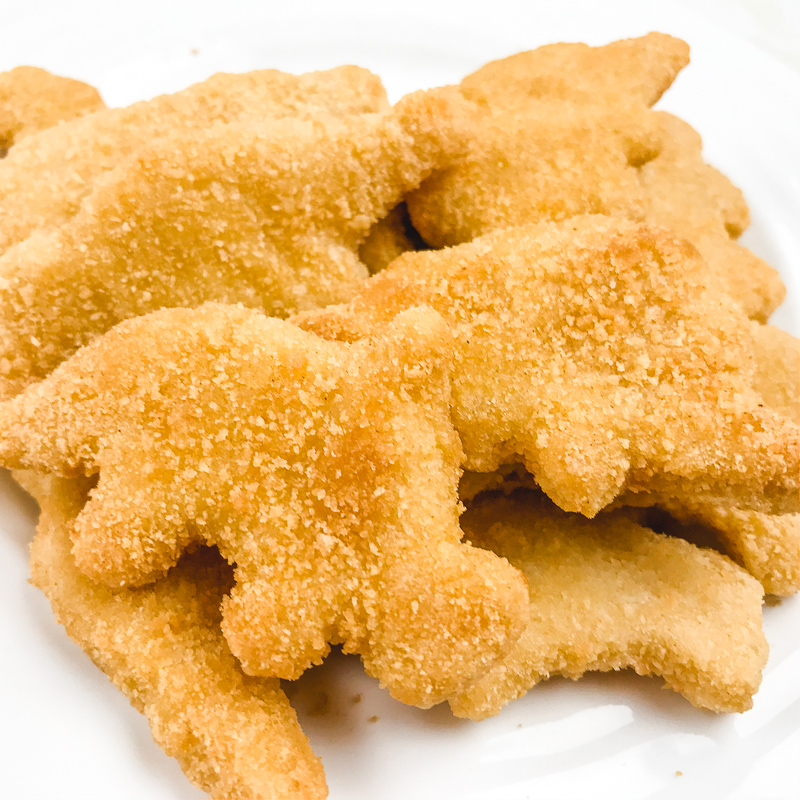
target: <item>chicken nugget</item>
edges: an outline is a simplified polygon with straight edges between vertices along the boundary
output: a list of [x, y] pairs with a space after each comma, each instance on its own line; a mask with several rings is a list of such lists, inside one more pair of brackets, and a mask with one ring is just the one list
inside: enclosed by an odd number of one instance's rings
[[367, 669], [401, 701], [425, 707], [442, 700], [489, 668], [521, 635], [527, 603], [524, 578], [503, 559], [460, 543], [457, 488], [462, 452], [449, 415], [451, 337], [441, 318], [427, 308], [401, 314], [381, 337], [352, 346], [323, 340], [286, 323], [240, 307], [207, 304], [196, 310], [171, 309], [122, 323], [16, 398], [0, 406], [0, 463], [66, 474], [77, 471], [99, 474], [99, 483], [71, 527], [76, 563], [83, 572], [110, 585], [145, 584], [163, 574], [193, 542], [213, 544], [235, 568], [236, 585], [223, 602], [223, 631], [246, 673], [292, 679], [323, 659], [333, 641], [361, 655]]
[[63, 479], [24, 474], [18, 478], [37, 498], [43, 511], [32, 548], [31, 581], [47, 595], [56, 616], [69, 635], [147, 718], [156, 742], [178, 761], [190, 781], [216, 798], [322, 798], [328, 795], [323, 771], [298, 723], [297, 718], [277, 680], [253, 678], [243, 675], [220, 630], [220, 602], [232, 584], [232, 570], [209, 548], [185, 556], [165, 577], [149, 587], [133, 589], [111, 589], [87, 578], [78, 570], [70, 550], [69, 528], [85, 503], [91, 482], [84, 478]]
[[547, 220], [560, 220], [584, 213], [612, 215], [664, 225], [695, 244], [749, 316], [764, 322], [780, 303], [786, 292], [777, 272], [729, 237], [742, 232], [749, 218], [741, 193], [723, 176], [702, 161], [700, 138], [684, 121], [650, 109], [689, 61], [687, 43], [664, 34], [653, 33], [595, 48], [582, 44], [555, 44], [492, 62], [463, 80], [459, 89], [475, 106], [473, 136], [467, 158], [434, 175], [407, 199], [411, 220], [426, 242], [437, 247], [459, 244], [499, 228]]
[[98, 113], [46, 131], [14, 147], [13, 155], [0, 164], [0, 202], [5, 210], [0, 221], [0, 254], [38, 229], [60, 224], [80, 211], [82, 200], [93, 191], [96, 180], [144, 147], [161, 138], [191, 131], [201, 132], [219, 124], [248, 123], [267, 129], [272, 121], [283, 118], [320, 120], [385, 111], [389, 105], [379, 78], [363, 68], [346, 66], [297, 76], [274, 70], [263, 70], [242, 74], [220, 73], [181, 92]]
[[459, 90], [474, 106], [474, 132], [467, 158], [428, 179], [407, 201], [412, 222], [427, 243], [436, 247], [461, 244], [498, 228], [596, 213], [643, 220], [648, 205], [635, 168], [660, 152], [660, 125], [649, 109], [688, 61], [688, 46], [679, 39], [656, 33], [595, 48], [582, 44], [555, 44], [490, 63], [462, 81]]
[[601, 216], [585, 216], [566, 221], [498, 231], [465, 245], [439, 251], [406, 254], [364, 284], [352, 302], [296, 316], [293, 322], [328, 338], [352, 341], [385, 327], [403, 308], [430, 304], [450, 322], [456, 339], [453, 379], [453, 418], [465, 450], [467, 470], [491, 473], [504, 463], [523, 462], [541, 488], [563, 509], [593, 516], [622, 493], [645, 493], [667, 498], [685, 495], [767, 513], [791, 513], [798, 503], [798, 425], [766, 406], [753, 386], [756, 367], [751, 322], [723, 291], [694, 248], [659, 228]]
[[97, 90], [83, 82], [55, 75], [36, 67], [22, 66], [0, 74], [0, 158], [4, 157], [12, 146], [28, 135], [105, 108], [104, 104]]
[[792, 335], [772, 325], [761, 325], [755, 323], [750, 327], [756, 349], [756, 362], [755, 387], [768, 405], [788, 418], [800, 423], [800, 341]]
[[758, 513], [720, 503], [697, 503], [684, 496], [672, 502], [660, 503], [673, 519], [664, 526], [664, 531], [673, 535], [690, 538], [698, 533], [706, 537], [710, 535], [714, 547], [724, 553], [754, 576], [763, 586], [765, 593], [780, 596], [795, 594], [800, 586], [800, 516], [797, 512], [778, 515]]
[[420, 93], [407, 97], [385, 114], [363, 114], [322, 125], [296, 119], [281, 120], [264, 127], [235, 123], [215, 125], [205, 131], [178, 132], [143, 150], [99, 177], [77, 213], [58, 227], [37, 231], [0, 256], [0, 397], [10, 397], [32, 381], [43, 377], [71, 353], [122, 320], [165, 307], [194, 307], [207, 300], [245, 304], [277, 317], [350, 299], [368, 273], [357, 252], [372, 225], [387, 214], [419, 182], [462, 150], [456, 109], [442, 94]]
[[662, 33], [652, 32], [644, 36], [620, 40], [596, 48], [582, 43], [554, 43], [490, 62], [462, 80], [460, 88], [469, 99], [488, 106], [523, 102], [529, 99], [546, 98], [621, 106], [636, 104], [652, 106], [672, 84], [676, 76], [689, 62], [689, 46], [682, 40]]
[[462, 516], [462, 523], [471, 542], [503, 555], [525, 572], [530, 588], [530, 614], [528, 627], [512, 652], [466, 692], [449, 701], [456, 715], [477, 720], [492, 715], [542, 680], [556, 674], [576, 679], [588, 671], [632, 668], [640, 675], [656, 674], [696, 706], [717, 711], [743, 711], [751, 707], [769, 651], [761, 626], [762, 589], [756, 580], [720, 554], [647, 530], [620, 512], [603, 513], [593, 520], [561, 511], [540, 495], [520, 491], [512, 497], [485, 495]]

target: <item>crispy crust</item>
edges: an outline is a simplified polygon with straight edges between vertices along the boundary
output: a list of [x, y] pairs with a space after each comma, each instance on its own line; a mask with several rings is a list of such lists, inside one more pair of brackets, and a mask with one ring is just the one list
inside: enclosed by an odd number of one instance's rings
[[[388, 104], [382, 84], [377, 76], [364, 69], [348, 66], [296, 76], [274, 70], [262, 70], [238, 75], [221, 73], [173, 95], [165, 95], [122, 108], [113, 108], [44, 132], [14, 148], [13, 157], [0, 165], [0, 202], [6, 210], [0, 222], [0, 253], [40, 228], [59, 225], [77, 213], [83, 201], [101, 176], [155, 141], [188, 130], [204, 131], [219, 125], [238, 124], [265, 124], [278, 119], [326, 120], [386, 111]], [[32, 180], [33, 176], [47, 174], [47, 181]]]
[[[800, 516], [796, 513], [773, 515], [744, 510], [726, 504], [698, 502], [688, 495], [661, 500], [661, 505], [672, 517], [663, 528], [665, 532], [685, 538], [699, 535], [743, 567], [761, 583], [766, 593], [781, 596], [795, 594], [800, 586]], [[755, 352], [756, 366], [754, 386], [766, 403], [780, 413], [797, 422], [799, 413], [798, 398], [800, 383], [800, 352], [796, 338], [772, 326], [751, 323]], [[538, 489], [533, 477], [521, 464], [509, 464], [492, 473], [465, 473], [460, 480], [459, 495], [467, 504], [482, 492], [497, 490], [509, 494], [518, 488]], [[643, 511], [659, 500], [643, 494], [618, 497], [616, 505], [635, 503]]]
[[194, 307], [207, 300], [245, 304], [277, 317], [349, 299], [368, 274], [356, 252], [372, 224], [386, 214], [411, 189], [460, 150], [459, 137], [448, 99], [430, 93], [410, 96], [384, 114], [357, 115], [323, 125], [288, 118], [258, 127], [238, 123], [218, 124], [207, 130], [178, 131], [147, 147], [98, 178], [79, 211], [56, 228], [36, 232], [0, 257], [0, 396], [10, 396], [46, 374], [77, 349], [122, 320], [165, 307]]
[[462, 81], [459, 90], [472, 107], [474, 129], [467, 158], [427, 180], [407, 201], [412, 222], [425, 241], [436, 248], [464, 243], [498, 228], [550, 220], [561, 220], [581, 214], [598, 213], [638, 220], [644, 218], [648, 204], [635, 169], [661, 151], [661, 132], [657, 119], [649, 109], [688, 61], [688, 46], [679, 39], [656, 33], [595, 48], [582, 44], [555, 44], [490, 63]]
[[231, 571], [219, 556], [207, 549], [186, 557], [156, 584], [142, 589], [111, 589], [84, 577], [78, 570], [70, 551], [69, 528], [86, 499], [87, 480], [68, 480], [27, 474], [19, 478], [38, 498], [42, 511], [32, 551], [31, 581], [47, 595], [57, 619], [67, 632], [147, 718], [157, 743], [178, 761], [189, 779], [211, 796], [233, 800], [248, 798], [322, 798], [328, 795], [321, 763], [313, 752], [278, 681], [250, 678], [242, 673], [220, 631], [220, 603], [231, 583]]
[[104, 104], [96, 89], [83, 82], [51, 74], [43, 69], [27, 66], [22, 66], [0, 74], [0, 158], [4, 157], [12, 146], [28, 135], [105, 108]]
[[235, 570], [236, 586], [223, 604], [223, 631], [246, 673], [294, 679], [328, 653], [330, 641], [342, 643], [401, 701], [425, 707], [441, 701], [486, 670], [511, 647], [524, 626], [525, 588], [523, 577], [504, 560], [460, 543], [457, 490], [461, 449], [449, 416], [450, 336], [441, 319], [428, 309], [400, 315], [384, 337], [352, 347], [325, 341], [283, 322], [237, 307], [208, 304], [196, 310], [169, 310], [125, 322], [66, 362], [47, 379], [0, 407], [0, 457], [5, 465], [49, 471], [99, 473], [99, 484], [72, 526], [76, 564], [85, 574], [113, 585], [147, 583], [165, 572], [195, 541], [216, 545]]
[[403, 255], [390, 268], [366, 282], [352, 303], [297, 316], [294, 322], [325, 337], [352, 341], [381, 329], [405, 307], [429, 303], [455, 328], [456, 350], [453, 378], [453, 417], [465, 449], [467, 470], [489, 473], [505, 463], [523, 461], [540, 486], [562, 508], [592, 516], [623, 492], [646, 493], [667, 499], [685, 495], [766, 513], [789, 513], [796, 509], [798, 494], [798, 425], [766, 406], [754, 388], [755, 356], [750, 322], [720, 288], [694, 248], [658, 228], [597, 216], [496, 232], [457, 249]]
[[701, 137], [687, 123], [668, 113], [658, 111], [657, 116], [662, 128], [662, 148], [659, 155], [640, 169], [640, 178], [648, 200], [647, 220], [668, 228], [695, 245], [709, 265], [720, 277], [729, 294], [741, 303], [748, 316], [764, 323], [784, 299], [785, 289], [778, 272], [734, 240], [749, 225], [749, 212], [741, 192], [724, 175], [703, 161]]
[[470, 541], [504, 555], [525, 573], [530, 585], [530, 625], [511, 654], [466, 692], [449, 702], [456, 715], [479, 719], [490, 716], [543, 679], [557, 674], [576, 679], [587, 671], [632, 668], [638, 673], [662, 675], [669, 687], [681, 693], [694, 705], [716, 711], [742, 711], [751, 707], [769, 651], [761, 627], [762, 589], [756, 581], [724, 557], [710, 550], [702, 550], [682, 540], [651, 532], [617, 511], [590, 520], [562, 512], [538, 494], [517, 494], [510, 498], [488, 494], [469, 509], [462, 519]]

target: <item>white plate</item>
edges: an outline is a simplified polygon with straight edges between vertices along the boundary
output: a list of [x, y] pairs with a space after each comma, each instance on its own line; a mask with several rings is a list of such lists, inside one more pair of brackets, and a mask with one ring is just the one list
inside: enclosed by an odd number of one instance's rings
[[[219, 70], [238, 71], [271, 66], [297, 72], [356, 62], [381, 74], [394, 100], [408, 90], [456, 81], [489, 59], [557, 40], [581, 40], [596, 44], [657, 29], [682, 36], [693, 46], [693, 61], [660, 106], [682, 115], [704, 134], [707, 157], [746, 190], [754, 222], [743, 241], [781, 270], [790, 295], [774, 321], [797, 335], [800, 300], [800, 204], [797, 107], [800, 78], [771, 57], [675, 7], [653, 3], [508, 3], [496, 0], [484, 7], [405, 0], [382, 9], [377, 3], [294, 4], [180, 3], [146, 0], [109, 10], [109, 3], [27, 3], [4, 11], [0, 33], [0, 70], [28, 62], [94, 82], [111, 104], [118, 104], [180, 88]], [[553, 679], [490, 720], [477, 724], [456, 720], [444, 706], [425, 713], [396, 703], [364, 674], [357, 659], [335, 656], [301, 680], [295, 699], [303, 726], [324, 763], [333, 798], [586, 798], [713, 798], [781, 800], [800, 796], [796, 755], [800, 750], [800, 602], [795, 598], [765, 609], [765, 626], [772, 654], [753, 709], [742, 715], [717, 716], [697, 710], [656, 681], [625, 674], [590, 676], [577, 683]], [[45, 599], [27, 583], [27, 548], [35, 523], [35, 506], [4, 476], [0, 488], [0, 706], [2, 712], [3, 796], [17, 800], [190, 800], [203, 797], [151, 740], [147, 724], [55, 624]], [[322, 691], [329, 697], [328, 712], [315, 717]]]

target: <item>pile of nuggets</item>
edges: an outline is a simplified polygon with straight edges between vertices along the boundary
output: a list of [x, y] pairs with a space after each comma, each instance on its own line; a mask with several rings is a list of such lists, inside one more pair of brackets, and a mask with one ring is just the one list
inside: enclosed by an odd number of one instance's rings
[[749, 222], [742, 194], [702, 158], [700, 138], [684, 121], [651, 108], [689, 60], [685, 42], [656, 33], [599, 47], [558, 43], [488, 64], [453, 87], [413, 93], [390, 107], [378, 77], [355, 66], [296, 76], [271, 70], [214, 77], [183, 92], [109, 110], [90, 87], [25, 67], [0, 77], [0, 196], [0, 460], [39, 501], [42, 516], [32, 548], [32, 576], [68, 633], [147, 717], [156, 740], [196, 785], [218, 798], [325, 797], [326, 779], [279, 681], [296, 679], [338, 644], [399, 701], [424, 708], [446, 701], [458, 717], [485, 719], [547, 677], [626, 668], [658, 676], [697, 707], [726, 712], [749, 709], [768, 654], [760, 619], [764, 594], [788, 595], [798, 590], [798, 341], [766, 323], [785, 291], [776, 272], [736, 241]]

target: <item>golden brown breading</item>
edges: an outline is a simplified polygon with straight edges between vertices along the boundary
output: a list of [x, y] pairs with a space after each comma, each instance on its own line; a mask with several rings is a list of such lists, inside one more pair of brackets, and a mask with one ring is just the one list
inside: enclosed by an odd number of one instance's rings
[[562, 512], [536, 493], [515, 494], [512, 498], [487, 495], [464, 514], [462, 521], [470, 541], [504, 555], [527, 575], [530, 589], [530, 624], [513, 651], [483, 678], [450, 703], [456, 715], [477, 719], [492, 715], [540, 681], [555, 674], [576, 679], [589, 670], [616, 670], [631, 667], [639, 674], [656, 674], [697, 706], [718, 711], [743, 711], [750, 707], [767, 658], [768, 647], [761, 629], [762, 589], [756, 581], [722, 555], [643, 528], [620, 512], [605, 513], [592, 520]]
[[[683, 497], [665, 507], [676, 519], [687, 525], [701, 524], [711, 529], [719, 540], [724, 552], [759, 580], [767, 593], [782, 596], [794, 594], [800, 589], [800, 516], [795, 505], [794, 512], [780, 515], [763, 514], [717, 503], [697, 503]], [[755, 387], [768, 406], [795, 422], [800, 422], [800, 346], [795, 337], [772, 326], [753, 323], [751, 329], [754, 338], [756, 360]]]
[[371, 225], [397, 204], [406, 192], [460, 151], [461, 143], [448, 99], [430, 92], [407, 97], [385, 114], [363, 114], [322, 125], [294, 119], [249, 125], [234, 123], [164, 137], [98, 178], [78, 213], [58, 227], [34, 233], [0, 257], [0, 397], [13, 395], [33, 380], [42, 378], [74, 351], [122, 320], [165, 307], [194, 307], [207, 300], [249, 305], [276, 317], [349, 299], [369, 273], [356, 254]]
[[644, 36], [616, 41], [604, 46], [592, 47], [583, 43], [555, 43], [490, 62], [464, 79], [461, 84], [462, 91], [471, 100], [487, 105], [541, 98], [550, 98], [619, 106], [642, 104], [647, 107], [652, 106], [670, 86], [679, 72], [689, 63], [689, 46], [681, 40], [663, 33], [653, 32]]
[[785, 297], [785, 288], [776, 270], [733, 240], [749, 225], [749, 211], [741, 193], [724, 175], [703, 161], [701, 137], [687, 123], [670, 114], [658, 111], [657, 116], [663, 129], [662, 148], [658, 156], [641, 168], [640, 178], [649, 202], [648, 221], [666, 227], [695, 245], [708, 263], [719, 275], [730, 294], [741, 303], [748, 316], [764, 322]]
[[[671, 498], [651, 498], [646, 493], [621, 495], [615, 502], [618, 507], [632, 502], [642, 509], [658, 502], [673, 518], [663, 530], [668, 533], [686, 538], [693, 530], [714, 542], [713, 546], [723, 552], [757, 579], [768, 594], [787, 595], [796, 593], [800, 587], [800, 516], [796, 513], [776, 515], [743, 510], [726, 503], [700, 502], [687, 495]], [[797, 422], [800, 415], [798, 408], [798, 394], [800, 390], [800, 352], [796, 338], [772, 326], [751, 323], [756, 364], [754, 387], [770, 407]], [[460, 480], [459, 495], [463, 501], [469, 502], [482, 492], [497, 490], [509, 494], [518, 488], [538, 489], [532, 475], [521, 464], [509, 464], [492, 473], [465, 473]]]
[[[694, 502], [690, 496], [654, 499], [645, 493], [621, 495], [612, 505], [616, 508], [625, 507], [626, 513], [647, 512], [657, 504], [671, 516], [658, 528], [662, 532], [694, 541], [699, 537], [705, 544], [722, 552], [758, 580], [767, 594], [783, 596], [797, 593], [800, 581], [800, 516], [796, 513], [776, 515], [743, 510], [723, 503]], [[535, 480], [522, 464], [508, 464], [491, 473], [464, 472], [460, 481], [459, 496], [467, 504], [483, 493], [497, 490], [508, 496], [518, 489], [539, 490]], [[647, 513], [639, 513], [644, 521]]]
[[370, 274], [375, 274], [385, 268], [403, 253], [423, 249], [424, 243], [411, 225], [406, 205], [402, 203], [391, 210], [389, 214], [373, 225], [364, 241], [359, 248], [359, 257], [365, 264]]
[[680, 536], [684, 535], [683, 528], [701, 526], [714, 535], [719, 544], [718, 548], [757, 579], [763, 586], [765, 593], [782, 596], [795, 594], [800, 586], [800, 515], [793, 513], [775, 515], [753, 512], [719, 503], [692, 503], [690, 498], [683, 497], [674, 502], [661, 504], [680, 525], [668, 526], [666, 532]]
[[648, 203], [635, 168], [659, 152], [661, 129], [650, 108], [688, 60], [688, 46], [682, 41], [659, 33], [594, 48], [581, 44], [555, 44], [488, 64], [462, 81], [460, 92], [474, 104], [474, 132], [467, 158], [430, 178], [407, 199], [411, 220], [425, 241], [436, 247], [462, 243], [501, 227], [568, 218], [579, 214], [599, 213], [643, 220]]
[[36, 67], [22, 66], [0, 74], [0, 158], [4, 157], [11, 146], [26, 136], [106, 107], [96, 89], [83, 82], [55, 75]]
[[443, 320], [426, 308], [399, 315], [383, 337], [353, 346], [325, 341], [284, 322], [242, 308], [208, 304], [196, 310], [170, 309], [123, 323], [16, 398], [0, 406], [0, 461], [9, 466], [59, 472], [99, 472], [99, 484], [72, 526], [75, 559], [82, 572], [113, 585], [147, 582], [166, 571], [193, 541], [214, 544], [235, 568], [236, 586], [223, 604], [223, 631], [247, 673], [293, 679], [325, 656], [332, 641], [362, 655], [366, 667], [400, 700], [425, 707], [441, 701], [482, 672], [511, 647], [524, 624], [526, 590], [522, 576], [501, 559], [460, 543], [457, 488], [462, 451], [449, 416], [451, 338]]
[[279, 681], [245, 677], [225, 642], [220, 629], [220, 602], [232, 584], [231, 569], [210, 549], [188, 555], [161, 580], [145, 588], [112, 590], [85, 577], [78, 571], [70, 551], [69, 528], [87, 498], [87, 479], [69, 480], [22, 475], [22, 481], [37, 497], [43, 510], [32, 550], [32, 581], [47, 595], [57, 619], [67, 632], [148, 719], [155, 741], [178, 761], [189, 779], [214, 798], [320, 798], [328, 796], [322, 766], [311, 750]]
[[347, 66], [298, 76], [267, 69], [243, 74], [220, 74], [173, 95], [166, 95], [123, 108], [110, 109], [44, 132], [15, 147], [11, 156], [0, 165], [0, 203], [5, 210], [0, 220], [0, 252], [41, 228], [60, 224], [78, 212], [83, 199], [93, 191], [97, 180], [141, 149], [154, 144], [155, 140], [181, 133], [205, 131], [217, 125], [239, 123], [267, 127], [273, 119], [288, 118], [311, 121], [385, 111], [389, 107], [380, 79], [365, 69]]
[[596, 216], [501, 231], [452, 249], [404, 255], [389, 268], [366, 282], [352, 303], [297, 316], [294, 322], [327, 337], [351, 341], [379, 330], [405, 308], [428, 303], [446, 318], [456, 333], [456, 351], [453, 378], [453, 418], [465, 449], [467, 470], [490, 473], [504, 463], [523, 461], [547, 494], [562, 508], [592, 516], [626, 490], [668, 497], [688, 496], [771, 513], [794, 511], [798, 496], [798, 426], [765, 406], [753, 387], [755, 364], [751, 325], [734, 301], [724, 294], [694, 248], [661, 229], [617, 219]]
[[[796, 593], [800, 587], [800, 516], [795, 505], [789, 514], [765, 514], [739, 508], [729, 503], [699, 502], [691, 496], [679, 496], [660, 503], [679, 524], [666, 528], [669, 533], [685, 535], [684, 527], [704, 526], [717, 539], [720, 549], [760, 581], [766, 593], [784, 596]], [[800, 349], [797, 338], [772, 326], [751, 323], [756, 364], [754, 387], [768, 406], [797, 423], [800, 419]], [[635, 497], [621, 497], [620, 502], [648, 503], [646, 495]]]
[[751, 328], [756, 350], [756, 363], [755, 386], [768, 405], [794, 421], [800, 423], [800, 341], [794, 336], [771, 325], [761, 325], [754, 323]]

